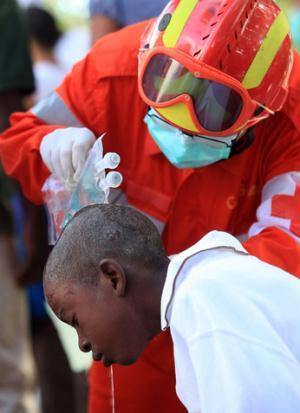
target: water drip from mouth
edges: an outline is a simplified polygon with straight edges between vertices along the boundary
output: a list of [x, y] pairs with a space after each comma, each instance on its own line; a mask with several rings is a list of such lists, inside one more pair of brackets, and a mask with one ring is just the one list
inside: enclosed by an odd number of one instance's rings
[[115, 396], [114, 381], [113, 368], [111, 364], [110, 369], [110, 373], [111, 389], [111, 401], [112, 409], [112, 413], [115, 413]]

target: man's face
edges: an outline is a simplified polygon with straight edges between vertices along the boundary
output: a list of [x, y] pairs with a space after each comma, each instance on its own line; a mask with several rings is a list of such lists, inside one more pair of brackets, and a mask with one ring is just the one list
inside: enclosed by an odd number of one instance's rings
[[127, 301], [125, 297], [118, 297], [111, 293], [101, 290], [100, 286], [92, 287], [87, 286], [63, 284], [54, 286], [45, 284], [45, 290], [46, 296], [50, 305], [57, 316], [63, 321], [72, 326], [76, 329], [78, 336], [78, 345], [81, 350], [87, 352], [92, 351], [94, 360], [101, 361], [107, 367], [113, 363], [127, 365], [136, 361], [149, 341], [149, 336], [138, 313], [134, 310], [134, 306], [130, 305]]

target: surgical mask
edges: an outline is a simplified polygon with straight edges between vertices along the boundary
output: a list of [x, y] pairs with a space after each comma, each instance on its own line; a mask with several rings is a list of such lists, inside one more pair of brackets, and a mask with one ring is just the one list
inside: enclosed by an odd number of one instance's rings
[[232, 135], [225, 138], [218, 138], [198, 136], [192, 136], [185, 133], [179, 129], [169, 124], [158, 116], [154, 110], [150, 109], [144, 119], [150, 134], [169, 161], [178, 168], [196, 168], [205, 166], [229, 158], [231, 153], [232, 143], [237, 137], [237, 134]]

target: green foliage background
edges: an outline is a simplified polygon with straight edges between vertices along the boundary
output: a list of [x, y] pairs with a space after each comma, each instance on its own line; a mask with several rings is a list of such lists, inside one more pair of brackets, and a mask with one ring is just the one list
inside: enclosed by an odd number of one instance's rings
[[88, 0], [43, 0], [44, 6], [55, 15], [61, 29], [65, 30], [83, 25], [88, 24]]

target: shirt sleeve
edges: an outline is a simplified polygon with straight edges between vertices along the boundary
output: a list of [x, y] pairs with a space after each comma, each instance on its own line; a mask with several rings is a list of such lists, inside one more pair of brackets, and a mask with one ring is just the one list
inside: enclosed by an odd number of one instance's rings
[[278, 176], [270, 180], [265, 186], [263, 190], [261, 203], [256, 213], [257, 221], [249, 228], [249, 239], [244, 243], [244, 247], [252, 254], [297, 276], [300, 277], [300, 216], [299, 212], [300, 198], [300, 172], [290, 172]]
[[[11, 127], [0, 136], [0, 153], [6, 173], [15, 178], [19, 181], [26, 196], [35, 203], [42, 203], [41, 188], [49, 173], [40, 156], [40, 145], [43, 138], [55, 129], [67, 127], [87, 127], [97, 136], [116, 128], [115, 114], [120, 112], [120, 101], [130, 99], [128, 89], [136, 96], [136, 56], [140, 34], [146, 23], [105, 36], [94, 46], [83, 60], [76, 64], [53, 94], [40, 102], [28, 112], [15, 114], [11, 119]], [[128, 85], [127, 72], [133, 86]], [[124, 52], [120, 56], [120, 51], [124, 48]]]
[[257, 126], [259, 133], [256, 139], [263, 139], [267, 142], [260, 149], [262, 162], [259, 177], [264, 184], [261, 197], [261, 202], [256, 211], [256, 220], [249, 229], [248, 239], [243, 246], [252, 254], [267, 262], [277, 266], [295, 275], [300, 276], [300, 251], [299, 247], [300, 235], [300, 185], [300, 137], [296, 127], [288, 116], [283, 112], [277, 114], [271, 122], [263, 122]]
[[263, 189], [261, 203], [257, 211], [257, 221], [251, 227], [249, 231], [249, 235], [252, 236], [256, 235], [269, 226], [276, 226], [287, 232], [299, 242], [300, 240], [300, 214], [298, 214], [298, 204], [300, 207], [300, 171], [298, 172], [291, 172], [280, 175], [267, 182]]
[[257, 235], [250, 237], [247, 241], [243, 243], [244, 248], [251, 254], [254, 255], [262, 260], [278, 267], [300, 278], [300, 245], [298, 241], [288, 233], [277, 227], [273, 226], [269, 226]]
[[51, 132], [57, 129], [72, 126], [79, 127], [83, 125], [97, 134], [97, 127], [100, 133], [105, 131], [104, 118], [106, 107], [105, 102], [106, 94], [105, 79], [102, 83], [98, 78], [93, 62], [93, 48], [91, 53], [74, 67], [72, 71], [65, 79], [58, 89], [31, 109], [31, 111], [23, 113], [15, 113], [11, 118], [11, 127], [0, 135], [0, 150], [2, 163], [7, 174], [20, 182], [23, 191], [27, 198], [36, 203], [43, 203], [41, 189], [45, 180], [49, 175], [49, 171], [44, 164], [40, 155], [40, 145], [43, 138]]

